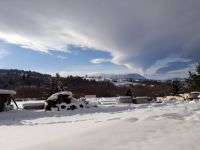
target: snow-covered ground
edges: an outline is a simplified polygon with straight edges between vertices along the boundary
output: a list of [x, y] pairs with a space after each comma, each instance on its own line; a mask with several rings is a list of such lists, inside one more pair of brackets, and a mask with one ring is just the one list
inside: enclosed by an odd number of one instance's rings
[[102, 106], [95, 108], [61, 112], [49, 112], [24, 110], [5, 112], [0, 113], [0, 149], [5, 150], [76, 150], [153, 150], [200, 150], [200, 101], [185, 102], [171, 102], [136, 105], [124, 105]]

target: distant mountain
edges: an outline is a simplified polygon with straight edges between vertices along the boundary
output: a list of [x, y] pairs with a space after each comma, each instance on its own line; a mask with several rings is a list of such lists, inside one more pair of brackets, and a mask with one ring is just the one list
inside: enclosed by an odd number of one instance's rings
[[125, 74], [98, 74], [93, 76], [105, 78], [116, 79], [125, 79], [140, 80], [145, 80], [146, 78], [139, 74], [135, 73], [129, 73]]

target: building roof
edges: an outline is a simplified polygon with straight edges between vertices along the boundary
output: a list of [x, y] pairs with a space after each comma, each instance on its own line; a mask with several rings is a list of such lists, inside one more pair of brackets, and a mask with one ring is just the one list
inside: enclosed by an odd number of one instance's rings
[[0, 94], [4, 94], [15, 95], [16, 93], [16, 91], [12, 90], [8, 90], [0, 89]]

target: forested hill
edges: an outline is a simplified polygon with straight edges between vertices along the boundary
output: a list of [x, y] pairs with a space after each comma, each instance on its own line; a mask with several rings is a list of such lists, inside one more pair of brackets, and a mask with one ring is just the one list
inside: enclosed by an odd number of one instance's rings
[[10, 89], [18, 91], [17, 92], [16, 98], [46, 98], [50, 91], [56, 92], [58, 85], [64, 87], [61, 89], [70, 91], [77, 97], [84, 95], [95, 95], [98, 97], [110, 97], [117, 96], [122, 95], [120, 96], [126, 95], [127, 91], [130, 90], [134, 93], [134, 96], [152, 96], [154, 97], [158, 95], [165, 95], [171, 92], [172, 83], [168, 81], [144, 80], [138, 81], [134, 81], [132, 85], [116, 86], [111, 82], [106, 80], [102, 81], [88, 80], [82, 77], [75, 76], [61, 77], [60, 76], [52, 77], [51, 75], [38, 73], [38, 72], [19, 70], [10, 70], [0, 69], [0, 89]]
[[12, 69], [9, 70], [5, 69], [0, 69], [0, 88], [7, 88], [9, 86], [42, 86], [48, 85], [51, 78], [51, 75], [38, 73], [39, 72], [28, 71]]
[[[45, 97], [48, 92], [50, 88], [55, 88], [57, 87], [56, 83], [54, 86], [54, 81], [58, 80], [57, 79], [57, 78], [47, 74], [43, 74], [31, 71], [17, 70], [10, 70], [0, 69], [0, 89], [10, 89], [18, 91], [16, 97], [25, 98], [38, 98]], [[122, 95], [122, 94], [126, 93], [127, 88], [115, 87], [112, 83], [107, 81], [97, 82], [93, 80], [87, 80], [81, 77], [75, 76], [77, 77], [69, 76], [67, 77], [60, 77], [60, 79], [59, 79], [62, 84], [62, 86], [73, 92], [76, 96], [80, 97], [81, 95], [90, 94], [100, 96], [115, 96], [118, 94]]]

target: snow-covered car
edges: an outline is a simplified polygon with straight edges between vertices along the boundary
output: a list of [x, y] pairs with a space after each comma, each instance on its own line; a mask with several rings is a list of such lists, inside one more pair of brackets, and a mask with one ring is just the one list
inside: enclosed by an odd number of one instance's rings
[[79, 100], [73, 97], [73, 96], [72, 92], [68, 91], [61, 91], [63, 92], [59, 92], [52, 95], [46, 100], [45, 106], [45, 110], [56, 110], [60, 111], [65, 110], [73, 110], [75, 109], [88, 107], [88, 102], [87, 102], [83, 100]]

